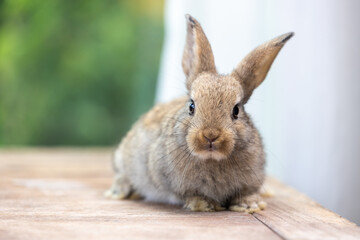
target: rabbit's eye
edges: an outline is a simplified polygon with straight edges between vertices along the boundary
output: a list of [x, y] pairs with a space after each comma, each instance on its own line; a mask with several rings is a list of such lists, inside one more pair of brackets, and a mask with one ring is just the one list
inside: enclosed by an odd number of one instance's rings
[[235, 108], [234, 106], [232, 115], [234, 119], [238, 119], [239, 109], [238, 103], [236, 106], [235, 104]]
[[193, 100], [191, 100], [189, 107], [189, 115], [193, 115], [195, 110], [195, 104]]

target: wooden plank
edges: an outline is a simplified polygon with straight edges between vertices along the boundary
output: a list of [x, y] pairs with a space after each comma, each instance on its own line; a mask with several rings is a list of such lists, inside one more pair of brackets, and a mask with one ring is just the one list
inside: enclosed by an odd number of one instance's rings
[[108, 200], [103, 197], [103, 191], [110, 186], [112, 175], [110, 167], [110, 153], [109, 149], [84, 150], [58, 149], [54, 150], [34, 149], [27, 150], [0, 150], [0, 239], [99, 239], [243, 239], [257, 239], [261, 236], [267, 239], [280, 239], [277, 235], [251, 215], [231, 212], [201, 213], [194, 213], [186, 211], [176, 206], [171, 206], [135, 201], [122, 201]]
[[254, 216], [269, 227], [280, 236], [286, 239], [360, 239], [360, 229], [357, 225], [326, 209], [306, 196], [287, 186], [274, 179], [268, 179], [267, 183], [275, 193], [274, 197], [268, 199], [268, 210], [254, 214]]
[[302, 194], [284, 185], [273, 179], [268, 179], [268, 187], [275, 191], [275, 196], [268, 200], [268, 208], [264, 211], [253, 215], [226, 211], [213, 213], [194, 213], [183, 210], [179, 207], [136, 201], [120, 201], [108, 200], [103, 197], [103, 191], [110, 186], [112, 175], [110, 165], [111, 149], [2, 149], [0, 153], [0, 239], [62, 239], [66, 238], [85, 239], [196, 239], [200, 238], [213, 239], [336, 239], [360, 239], [360, 228], [347, 220], [325, 209]]

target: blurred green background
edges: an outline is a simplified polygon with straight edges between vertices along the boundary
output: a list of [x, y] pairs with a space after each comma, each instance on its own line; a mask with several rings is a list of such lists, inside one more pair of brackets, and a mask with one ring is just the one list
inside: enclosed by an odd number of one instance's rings
[[41, 0], [0, 0], [0, 145], [115, 145], [138, 117], [153, 105], [157, 75], [163, 38], [163, 1], [139, 0], [104, 1], [90, 0], [65, 1], [61, 0], [45, 1]]

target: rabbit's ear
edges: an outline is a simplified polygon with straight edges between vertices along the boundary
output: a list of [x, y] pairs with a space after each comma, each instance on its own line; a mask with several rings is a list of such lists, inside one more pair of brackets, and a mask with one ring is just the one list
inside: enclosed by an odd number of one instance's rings
[[243, 88], [244, 92], [244, 96], [242, 102], [246, 103], [250, 97], [254, 89], [262, 83], [266, 76], [272, 64], [278, 53], [284, 45], [295, 33], [290, 33], [284, 34], [265, 43], [259, 46], [247, 55], [240, 63], [235, 69], [232, 73], [232, 75], [239, 80]]
[[186, 15], [187, 23], [187, 33], [186, 42], [183, 55], [182, 62], [182, 67], [187, 79], [186, 83], [187, 88], [189, 91], [193, 80], [195, 79], [197, 75], [203, 72], [216, 72], [213, 53], [209, 42], [201, 26], [198, 21], [188, 14]]

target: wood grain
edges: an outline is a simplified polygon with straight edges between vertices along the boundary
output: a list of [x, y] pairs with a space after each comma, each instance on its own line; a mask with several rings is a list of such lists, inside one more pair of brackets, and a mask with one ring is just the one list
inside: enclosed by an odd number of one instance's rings
[[277, 195], [269, 200], [269, 209], [253, 215], [226, 211], [213, 213], [193, 213], [184, 210], [180, 207], [135, 201], [119, 201], [104, 199], [103, 192], [111, 185], [112, 175], [110, 162], [111, 154], [111, 149], [57, 149], [6, 149], [0, 150], [0, 239], [95, 239], [329, 239], [333, 238], [352, 239], [360, 239], [360, 229], [354, 224], [323, 208], [298, 192], [274, 180], [269, 179], [269, 185]]

